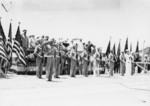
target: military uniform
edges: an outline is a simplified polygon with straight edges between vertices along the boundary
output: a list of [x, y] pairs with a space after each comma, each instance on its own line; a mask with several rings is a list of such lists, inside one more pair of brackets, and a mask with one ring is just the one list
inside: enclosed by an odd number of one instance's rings
[[94, 56], [93, 67], [94, 76], [99, 76], [100, 73], [99, 69], [100, 65], [100, 56], [99, 52], [95, 52]]
[[88, 52], [85, 50], [84, 50], [81, 56], [82, 58], [83, 65], [82, 68], [82, 73], [84, 76], [88, 76], [88, 62], [89, 64], [88, 56]]
[[131, 76], [131, 67], [132, 69], [131, 64], [131, 60], [132, 58], [130, 54], [126, 54], [125, 56], [126, 60], [126, 68], [125, 75], [127, 76]]
[[36, 70], [37, 68], [36, 72], [36, 76], [39, 78], [43, 77], [42, 76], [42, 71], [43, 65], [42, 60], [43, 58], [42, 53], [42, 49], [41, 45], [37, 45], [34, 51], [34, 52], [36, 59]]
[[120, 72], [121, 76], [124, 76], [125, 70], [125, 57], [122, 53], [120, 56]]
[[60, 52], [57, 48], [56, 52], [56, 56], [55, 60], [56, 58], [55, 65], [55, 73], [54, 77], [57, 78], [59, 77], [61, 68], [61, 57]]
[[113, 76], [114, 66], [114, 57], [112, 53], [110, 53], [109, 56], [109, 66], [110, 66], [109, 70], [110, 68], [109, 72], [109, 76]]
[[48, 81], [51, 81], [52, 79], [52, 75], [55, 71], [56, 70], [55, 67], [56, 69], [55, 65], [56, 59], [55, 61], [56, 55], [56, 50], [53, 46], [45, 56], [46, 57], [47, 57], [46, 71], [46, 76], [48, 79]]
[[72, 49], [70, 53], [71, 61], [70, 75], [70, 77], [75, 77], [77, 64], [76, 65], [77, 61], [76, 56], [77, 55], [75, 49]]

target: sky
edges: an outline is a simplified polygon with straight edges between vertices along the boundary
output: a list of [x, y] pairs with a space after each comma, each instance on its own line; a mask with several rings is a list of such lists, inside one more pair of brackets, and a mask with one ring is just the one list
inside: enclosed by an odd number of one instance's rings
[[[102, 47], [102, 51], [105, 52], [109, 41], [111, 36], [111, 49], [115, 42], [117, 50], [118, 47], [119, 39], [121, 39], [121, 50], [124, 50], [125, 42], [126, 38], [129, 37], [129, 47], [132, 42], [132, 50], [135, 51], [136, 47], [137, 41], [139, 41], [139, 48], [142, 49], [144, 44], [144, 48], [150, 46], [150, 0], [11, 0], [13, 5], [9, 12], [5, 12], [1, 5], [0, 10], [0, 17], [2, 17], [2, 23], [6, 36], [8, 35], [8, 31], [10, 20], [12, 18], [13, 32], [13, 36], [15, 35], [18, 24], [18, 22], [21, 22], [21, 30], [26, 29], [28, 30], [28, 36], [33, 34], [37, 36], [46, 35], [50, 36], [50, 38], [62, 38], [67, 39], [78, 38], [82, 38], [84, 42], [90, 41], [98, 47]], [[5, 3], [6, 8], [11, 8], [10, 0], [0, 0], [4, 5]], [[145, 43], [143, 43], [144, 41], [145, 39]]]

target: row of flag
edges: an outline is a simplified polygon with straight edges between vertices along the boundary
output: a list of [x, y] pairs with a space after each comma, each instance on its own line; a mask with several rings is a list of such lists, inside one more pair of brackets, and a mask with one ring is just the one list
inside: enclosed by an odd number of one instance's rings
[[[121, 53], [121, 43], [120, 45], [121, 41], [120, 39], [117, 51], [117, 55], [116, 52], [116, 48], [114, 43], [112, 50], [112, 51], [115, 56], [119, 57]], [[111, 48], [111, 41], [110, 39], [106, 50], [106, 56], [108, 56], [109, 52], [110, 54]], [[124, 47], [124, 51], [125, 53], [127, 49], [128, 51], [128, 38], [126, 38], [125, 49]], [[139, 41], [137, 41], [137, 44], [135, 53], [139, 53]], [[132, 44], [131, 42], [130, 48], [130, 52], [132, 52]]]
[[26, 67], [25, 55], [22, 45], [21, 45], [22, 43], [20, 39], [21, 39], [20, 28], [20, 23], [18, 26], [14, 41], [14, 42], [13, 44], [12, 37], [12, 24], [10, 21], [9, 29], [8, 38], [7, 40], [2, 26], [1, 19], [0, 20], [0, 40], [1, 38], [0, 43], [0, 60], [1, 64], [0, 62], [1, 67], [10, 68], [12, 64], [12, 53], [14, 52], [17, 56], [21, 64], [23, 64], [24, 67]]

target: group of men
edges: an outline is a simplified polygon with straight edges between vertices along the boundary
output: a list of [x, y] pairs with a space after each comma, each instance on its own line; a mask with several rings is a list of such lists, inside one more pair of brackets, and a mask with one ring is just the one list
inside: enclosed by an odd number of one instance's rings
[[[27, 59], [31, 58], [35, 58], [36, 62], [36, 75], [38, 78], [42, 78], [43, 70], [44, 65], [46, 68], [46, 76], [49, 82], [50, 81], [51, 81], [53, 77], [55, 78], [59, 78], [59, 77], [62, 73], [69, 74], [71, 78], [72, 77], [75, 77], [77, 73], [86, 77], [88, 77], [90, 71], [91, 72], [92, 72], [94, 76], [98, 77], [100, 75], [101, 71], [109, 72], [109, 76], [113, 76], [113, 73], [118, 73], [123, 76], [125, 75], [128, 76], [133, 75], [135, 72], [135, 68], [137, 65], [135, 62], [139, 62], [139, 54], [131, 54], [127, 49], [124, 53], [123, 51], [120, 56], [115, 56], [112, 50], [108, 55], [103, 54], [101, 48], [94, 45], [93, 45], [89, 40], [87, 44], [82, 42], [82, 39], [74, 39], [69, 43], [68, 44], [68, 40], [64, 41], [57, 41], [53, 38], [49, 40], [49, 36], [44, 36], [35, 38], [35, 36], [34, 35], [30, 35], [28, 39], [27, 34], [27, 30], [23, 30], [23, 35], [22, 33], [20, 41], [21, 39], [22, 44], [21, 44], [25, 52], [26, 57]], [[147, 69], [150, 67], [147, 65], [143, 66]], [[142, 69], [138, 66], [138, 71]], [[30, 50], [35, 51], [33, 52], [29, 52]], [[147, 61], [145, 57], [145, 62], [149, 62]]]
[[35, 56], [36, 60], [36, 76], [39, 78], [43, 77], [42, 76], [42, 71], [45, 60], [46, 62], [46, 76], [49, 82], [50, 81], [51, 81], [53, 75], [55, 78], [59, 78], [59, 75], [64, 71], [66, 71], [67, 74], [70, 74], [70, 77], [75, 77], [77, 70], [78, 72], [78, 73], [86, 77], [88, 76], [88, 71], [91, 71], [93, 68], [93, 72], [95, 76], [99, 76], [99, 70], [100, 66], [99, 62], [101, 61], [102, 57], [101, 49], [99, 48], [96, 49], [94, 45], [91, 44], [91, 42], [88, 42], [88, 44], [83, 43], [82, 40], [83, 39], [78, 39], [79, 42], [78, 43], [74, 43], [75, 40], [72, 40], [70, 44], [66, 42], [56, 42], [55, 38], [50, 40], [48, 39], [43, 42], [42, 39], [37, 39], [36, 45], [33, 55]]
[[[37, 68], [36, 72], [37, 77], [40, 78], [42, 77], [42, 69], [44, 61], [46, 61], [46, 78], [47, 76], [48, 81], [51, 81], [53, 75], [55, 78], [59, 78], [59, 75], [65, 70], [68, 75], [69, 73], [70, 77], [74, 77], [78, 73], [77, 72], [81, 75], [87, 77], [89, 73], [87, 72], [93, 72], [93, 75], [98, 77], [99, 76], [101, 71], [104, 71], [104, 69], [108, 69], [109, 76], [113, 76], [113, 72], [119, 73], [123, 76], [130, 76], [134, 74], [135, 72], [135, 67], [137, 66], [135, 62], [140, 62], [137, 59], [139, 55], [137, 54], [131, 54], [127, 49], [124, 53], [123, 51], [119, 57], [118, 57], [113, 54], [113, 51], [110, 51], [109, 55], [107, 56], [103, 54], [101, 48], [97, 47], [90, 42], [90, 41], [86, 44], [82, 42], [82, 39], [77, 39], [80, 41], [77, 43], [75, 43], [75, 40], [72, 40], [70, 44], [66, 42], [56, 42], [56, 40], [54, 39], [50, 39], [52, 40], [46, 39], [43, 43], [43, 39], [39, 39], [38, 41], [37, 39], [37, 46], [35, 47], [34, 54], [36, 58], [36, 64]], [[137, 70], [140, 70], [139, 66]], [[105, 62], [104, 64], [102, 63]], [[46, 60], [45, 59], [46, 56]]]

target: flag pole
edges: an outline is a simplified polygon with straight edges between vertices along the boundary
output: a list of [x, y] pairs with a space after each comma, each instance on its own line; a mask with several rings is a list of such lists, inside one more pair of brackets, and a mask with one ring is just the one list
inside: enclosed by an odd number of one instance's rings
[[143, 53], [142, 60], [144, 63], [144, 49], [145, 39], [143, 42]]

